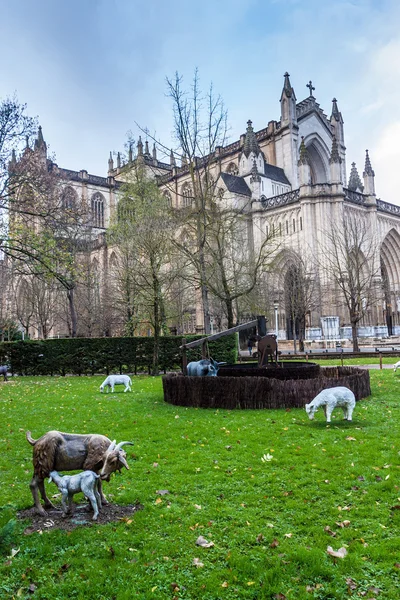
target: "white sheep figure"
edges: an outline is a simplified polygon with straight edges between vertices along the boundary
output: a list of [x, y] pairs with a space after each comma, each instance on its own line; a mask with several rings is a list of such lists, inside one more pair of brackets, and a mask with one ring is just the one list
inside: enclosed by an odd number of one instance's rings
[[50, 475], [49, 482], [53, 481], [57, 486], [62, 496], [63, 517], [72, 512], [72, 502], [74, 493], [82, 492], [88, 498], [92, 506], [94, 512], [92, 520], [97, 520], [100, 508], [102, 507], [101, 498], [98, 489], [98, 481], [100, 476], [92, 471], [88, 470], [72, 476], [67, 475], [63, 476], [56, 471], [51, 471]]
[[337, 406], [343, 408], [344, 418], [352, 422], [352, 415], [356, 402], [354, 394], [349, 388], [338, 386], [340, 387], [329, 388], [322, 391], [313, 399], [311, 403], [305, 405], [305, 408], [310, 420], [314, 419], [314, 415], [319, 407], [323, 406], [327, 422], [331, 423], [331, 415], [333, 411]]
[[103, 392], [105, 387], [107, 388], [107, 394], [110, 388], [112, 393], [114, 391], [114, 385], [125, 385], [124, 392], [131, 391], [131, 386], [132, 382], [130, 377], [126, 375], [109, 375], [103, 382], [100, 387], [100, 392]]
[[396, 362], [393, 366], [394, 370], [395, 373], [398, 367], [399, 369], [400, 365], [400, 361]]

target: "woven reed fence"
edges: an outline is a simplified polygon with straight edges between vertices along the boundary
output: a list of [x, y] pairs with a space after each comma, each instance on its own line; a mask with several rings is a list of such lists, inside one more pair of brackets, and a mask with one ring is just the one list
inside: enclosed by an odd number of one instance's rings
[[281, 380], [262, 377], [190, 377], [179, 374], [169, 374], [163, 376], [164, 400], [170, 404], [203, 408], [252, 409], [300, 408], [307, 404], [323, 389], [339, 386], [345, 386], [353, 391], [357, 400], [371, 395], [369, 371], [352, 367], [322, 367], [319, 376], [313, 379]]

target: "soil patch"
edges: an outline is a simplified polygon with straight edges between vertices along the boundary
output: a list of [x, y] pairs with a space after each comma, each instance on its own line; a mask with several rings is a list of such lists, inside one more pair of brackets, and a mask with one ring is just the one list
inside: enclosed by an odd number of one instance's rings
[[113, 522], [122, 521], [126, 522], [133, 518], [135, 512], [143, 508], [140, 504], [119, 505], [111, 503], [103, 506], [99, 513], [97, 521], [92, 521], [93, 512], [87, 503], [74, 505], [73, 514], [63, 518], [61, 508], [51, 509], [47, 509], [47, 516], [38, 515], [33, 508], [22, 510], [17, 513], [19, 519], [31, 521], [31, 525], [25, 529], [24, 534], [41, 533], [46, 530], [59, 529], [69, 531], [81, 526], [102, 525]]

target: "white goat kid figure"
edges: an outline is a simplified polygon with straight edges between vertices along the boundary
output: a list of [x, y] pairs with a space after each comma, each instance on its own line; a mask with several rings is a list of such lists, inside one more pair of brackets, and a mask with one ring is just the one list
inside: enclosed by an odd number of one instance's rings
[[394, 368], [394, 372], [396, 372], [396, 371], [400, 366], [400, 361], [396, 362], [393, 366]]
[[92, 506], [94, 512], [92, 520], [97, 520], [99, 510], [102, 506], [101, 497], [98, 488], [99, 480], [100, 476], [92, 471], [88, 470], [72, 476], [62, 476], [56, 471], [52, 471], [50, 474], [49, 482], [53, 481], [57, 486], [62, 496], [63, 517], [72, 512], [72, 502], [74, 494], [81, 492], [88, 498]]
[[310, 403], [305, 405], [305, 408], [310, 420], [314, 419], [314, 415], [318, 408], [322, 406], [328, 423], [331, 423], [331, 415], [335, 407], [341, 407], [343, 410], [345, 420], [352, 421], [352, 415], [356, 402], [354, 394], [351, 390], [345, 387], [335, 387], [322, 390]]
[[131, 391], [131, 386], [132, 382], [130, 377], [126, 375], [109, 375], [103, 382], [100, 387], [100, 392], [103, 392], [105, 387], [107, 388], [107, 394], [110, 388], [112, 393], [114, 391], [114, 385], [124, 385], [125, 387], [124, 392]]

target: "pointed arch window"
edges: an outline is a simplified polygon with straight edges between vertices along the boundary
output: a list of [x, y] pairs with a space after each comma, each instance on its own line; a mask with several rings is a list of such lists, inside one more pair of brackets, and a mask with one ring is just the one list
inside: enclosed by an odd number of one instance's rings
[[189, 184], [185, 183], [182, 187], [181, 189], [182, 203], [183, 207], [188, 207], [192, 204], [193, 198], [192, 190]]
[[61, 199], [62, 208], [68, 210], [73, 210], [76, 208], [77, 200], [77, 194], [75, 190], [70, 186], [69, 186], [64, 189], [62, 194]]
[[104, 197], [98, 192], [92, 195], [91, 202], [92, 224], [95, 227], [104, 228]]

